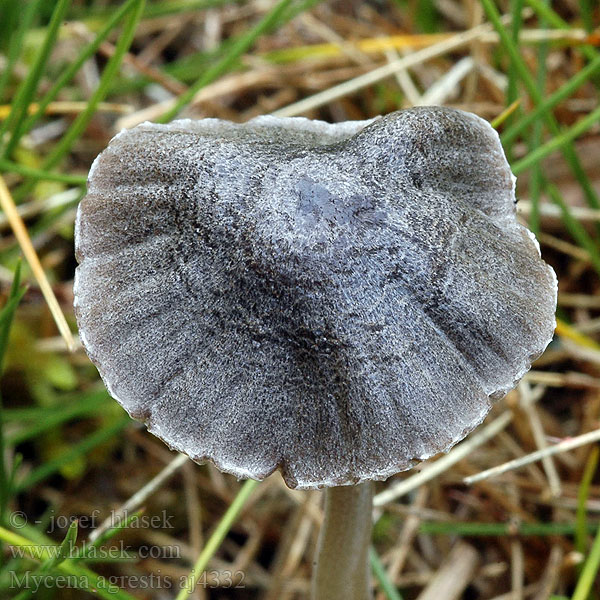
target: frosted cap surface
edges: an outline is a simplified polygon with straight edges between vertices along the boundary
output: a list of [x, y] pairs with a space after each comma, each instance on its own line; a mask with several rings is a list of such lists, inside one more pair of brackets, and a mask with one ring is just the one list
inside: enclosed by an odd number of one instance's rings
[[240, 477], [263, 478], [279, 468], [289, 487], [310, 488], [384, 479], [454, 445], [483, 420], [493, 402], [511, 389], [550, 342], [555, 324], [556, 279], [532, 235], [515, 220], [514, 180], [495, 131], [478, 116], [452, 109], [428, 107], [397, 112], [372, 121], [331, 124], [298, 118], [261, 117], [241, 125], [213, 119], [176, 121], [167, 125], [143, 124], [116, 136], [90, 170], [88, 193], [79, 206], [76, 228], [75, 308], [82, 342], [114, 399], [171, 447]]

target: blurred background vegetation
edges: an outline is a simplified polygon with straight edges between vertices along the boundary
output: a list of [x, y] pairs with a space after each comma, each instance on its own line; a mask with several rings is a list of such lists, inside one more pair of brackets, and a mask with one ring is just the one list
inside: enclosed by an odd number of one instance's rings
[[[518, 180], [519, 216], [538, 236], [543, 255], [559, 275], [558, 336], [517, 389], [496, 407], [485, 424], [486, 440], [469, 438], [467, 449], [432, 471], [423, 466], [380, 484], [372, 553], [374, 593], [378, 599], [600, 599], [600, 479], [597, 468], [600, 419], [600, 104], [600, 10], [597, 0], [253, 0], [238, 2], [223, 0], [0, 0], [0, 457], [0, 598], [184, 598], [180, 585], [198, 580], [192, 598], [306, 599], [321, 512], [321, 493], [288, 491], [277, 473], [259, 485], [241, 483], [208, 465], [198, 466], [177, 456], [130, 419], [108, 395], [77, 340], [69, 353], [69, 333], [77, 331], [72, 308], [74, 218], [91, 162], [119, 129], [147, 120], [165, 122], [177, 116], [218, 117], [242, 122], [260, 114], [299, 115], [331, 121], [367, 118], [414, 105], [441, 104], [475, 112], [495, 124]], [[586, 433], [588, 443], [468, 487], [463, 477]]]

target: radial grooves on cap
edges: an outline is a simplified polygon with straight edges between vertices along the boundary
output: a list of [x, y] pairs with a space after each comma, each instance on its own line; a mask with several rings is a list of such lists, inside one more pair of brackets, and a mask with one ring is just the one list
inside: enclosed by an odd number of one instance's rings
[[454, 445], [483, 420], [494, 400], [511, 388], [548, 344], [554, 328], [556, 277], [539, 256], [539, 246], [515, 220], [513, 179], [495, 131], [477, 116], [445, 108], [421, 108], [395, 113], [369, 123], [331, 125], [299, 119], [261, 118], [240, 126], [215, 120], [146, 124], [118, 135], [93, 165], [88, 196], [80, 203], [76, 232], [78, 267], [75, 285], [76, 313], [84, 345], [112, 394], [134, 416], [171, 447], [240, 477], [264, 478], [278, 468], [290, 487], [308, 488], [383, 479]]

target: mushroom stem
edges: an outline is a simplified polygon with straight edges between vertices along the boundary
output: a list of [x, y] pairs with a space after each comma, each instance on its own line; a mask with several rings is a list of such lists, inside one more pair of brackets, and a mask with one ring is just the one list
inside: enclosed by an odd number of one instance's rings
[[325, 495], [325, 516], [319, 539], [317, 554], [317, 562], [313, 576], [312, 589], [312, 600], [366, 600], [370, 597], [368, 551], [372, 528], [372, 516], [373, 482], [366, 482], [355, 486], [344, 486], [327, 488]]

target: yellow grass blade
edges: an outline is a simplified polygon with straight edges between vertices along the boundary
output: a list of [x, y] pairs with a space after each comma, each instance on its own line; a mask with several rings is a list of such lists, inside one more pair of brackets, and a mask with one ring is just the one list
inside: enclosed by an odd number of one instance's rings
[[36, 252], [33, 246], [25, 225], [17, 210], [9, 190], [0, 174], [0, 205], [5, 214], [26, 259], [37, 281], [55, 321], [58, 329], [70, 351], [74, 350], [74, 339], [58, 302], [44, 272]]

